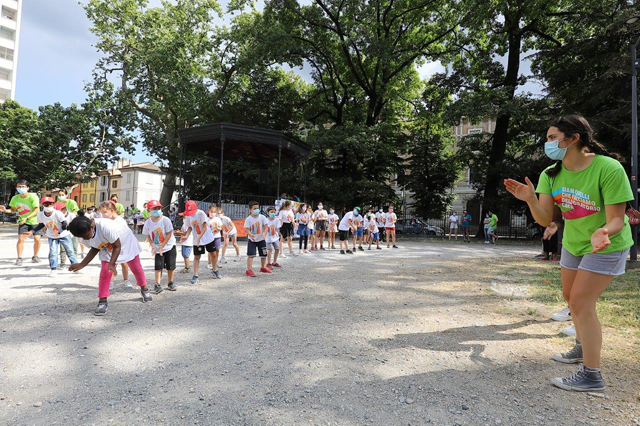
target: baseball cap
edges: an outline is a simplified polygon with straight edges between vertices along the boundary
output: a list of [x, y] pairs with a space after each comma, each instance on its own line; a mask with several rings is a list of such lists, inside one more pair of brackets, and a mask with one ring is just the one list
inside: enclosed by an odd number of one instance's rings
[[55, 209], [58, 210], [63, 210], [61, 209], [66, 208], [66, 204], [62, 202], [56, 202], [54, 206]]
[[51, 197], [45, 196], [47, 197], [43, 197], [41, 201], [42, 204], [47, 203], [54, 203], [54, 199]]
[[195, 201], [190, 200], [185, 203], [185, 210], [183, 213], [179, 213], [180, 216], [191, 216], [195, 215], [195, 214], [198, 209], [198, 207]]
[[147, 209], [152, 209], [158, 207], [162, 207], [162, 205], [159, 201], [155, 200], [149, 200], [147, 204]]

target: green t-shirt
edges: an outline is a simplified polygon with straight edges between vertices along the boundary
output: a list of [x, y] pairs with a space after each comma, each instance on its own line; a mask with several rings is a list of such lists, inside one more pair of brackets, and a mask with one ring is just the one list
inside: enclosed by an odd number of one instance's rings
[[148, 210], [146, 209], [145, 208], [142, 212], [142, 216], [145, 220], [150, 217], [150, 214]]
[[124, 206], [120, 203], [116, 203], [115, 205], [116, 209], [121, 217], [122, 216], [123, 216], [125, 212]]
[[497, 225], [498, 219], [497, 215], [493, 214], [492, 213], [490, 224], [489, 222], [489, 227], [492, 231], [493, 230], [497, 229]]
[[[536, 192], [551, 195], [554, 200], [554, 204], [559, 207], [565, 220], [565, 227], [563, 237], [563, 245], [573, 256], [582, 256], [593, 251], [590, 239], [594, 231], [604, 226], [607, 221], [606, 217], [605, 206], [627, 202], [634, 198], [628, 178], [622, 165], [616, 160], [606, 156], [596, 155], [592, 162], [586, 169], [579, 171], [570, 171], [563, 167], [556, 177], [549, 177], [545, 171], [541, 174]], [[633, 245], [632, 235], [627, 216], [624, 215], [624, 225], [621, 232], [609, 237], [612, 245], [598, 253], [610, 253], [625, 250]]]
[[[10, 207], [16, 210], [20, 218], [25, 217], [32, 213], [34, 210], [38, 209], [40, 204], [38, 196], [34, 193], [27, 193], [27, 196], [23, 198], [20, 194], [13, 196], [9, 204]], [[28, 225], [38, 225], [37, 214], [29, 219], [25, 223]]]
[[66, 205], [67, 211], [75, 213], [79, 210], [79, 208], [75, 200], [69, 199], [68, 199], [64, 201], [65, 205]]

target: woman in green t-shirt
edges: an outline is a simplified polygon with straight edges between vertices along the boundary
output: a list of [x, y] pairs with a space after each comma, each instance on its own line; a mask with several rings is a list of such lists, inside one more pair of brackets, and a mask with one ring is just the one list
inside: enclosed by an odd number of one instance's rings
[[561, 388], [574, 391], [601, 391], [606, 388], [600, 370], [600, 358], [602, 342], [601, 326], [596, 313], [596, 302], [615, 276], [624, 274], [628, 252], [633, 243], [629, 224], [625, 212], [626, 202], [634, 198], [626, 173], [619, 161], [594, 139], [592, 129], [586, 119], [577, 115], [560, 116], [548, 129], [545, 150], [546, 155], [558, 163], [542, 172], [536, 189], [527, 177], [525, 185], [512, 179], [505, 179], [506, 189], [517, 198], [527, 202], [535, 221], [546, 228], [554, 219], [554, 211], [558, 207], [564, 218], [563, 248], [560, 261], [563, 296], [568, 303], [577, 334], [576, 346], [567, 353], [554, 355], [553, 359], [563, 363], [582, 363], [577, 372], [566, 378], [554, 378], [551, 383]]

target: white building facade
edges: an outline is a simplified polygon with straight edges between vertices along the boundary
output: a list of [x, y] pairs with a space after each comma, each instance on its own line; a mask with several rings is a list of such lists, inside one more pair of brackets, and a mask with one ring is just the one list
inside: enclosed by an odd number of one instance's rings
[[0, 0], [0, 103], [4, 103], [8, 99], [15, 100], [19, 41], [22, 2], [26, 0]]

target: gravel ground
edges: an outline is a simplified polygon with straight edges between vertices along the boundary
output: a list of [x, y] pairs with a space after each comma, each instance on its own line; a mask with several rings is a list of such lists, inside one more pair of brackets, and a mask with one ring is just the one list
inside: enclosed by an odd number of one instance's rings
[[[15, 234], [0, 232], [0, 424], [266, 424], [366, 424], [521, 425], [632, 424], [640, 417], [637, 398], [638, 364], [626, 362], [605, 362], [604, 376], [609, 386], [604, 398], [561, 391], [548, 384], [551, 377], [568, 375], [574, 368], [551, 362], [551, 353], [567, 349], [570, 341], [558, 336], [564, 325], [545, 320], [551, 312], [527, 315], [522, 301], [504, 300], [490, 292], [491, 280], [486, 278], [494, 258], [536, 255], [537, 247], [450, 243], [400, 242], [400, 249], [366, 252], [348, 256], [332, 251], [282, 259], [283, 270], [249, 279], [243, 275], [245, 262], [224, 264], [222, 280], [213, 280], [203, 271], [199, 285], [187, 285], [187, 277], [180, 274], [177, 293], [165, 291], [144, 305], [138, 292], [120, 286], [111, 296], [107, 317], [93, 317], [97, 296], [97, 262], [78, 275], [64, 272], [54, 279], [47, 278], [46, 242], [42, 249], [43, 264], [26, 263], [20, 268], [13, 267]], [[151, 255], [145, 251], [142, 262], [151, 283], [153, 274]], [[32, 255], [30, 242], [24, 257]]]

